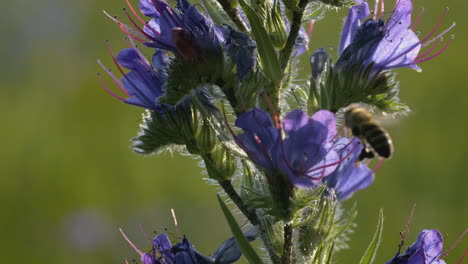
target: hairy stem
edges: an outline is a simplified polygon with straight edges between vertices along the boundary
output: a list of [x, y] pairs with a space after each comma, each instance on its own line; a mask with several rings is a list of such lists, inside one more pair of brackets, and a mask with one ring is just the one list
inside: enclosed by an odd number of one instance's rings
[[243, 32], [248, 33], [249, 31], [246, 25], [243, 20], [240, 16], [238, 11], [237, 8], [231, 6], [231, 4], [226, 0], [217, 0], [224, 10], [235, 24], [238, 28], [240, 30]]
[[231, 182], [231, 180], [226, 180], [222, 181], [218, 181], [220, 185], [230, 198], [247, 218], [251, 223], [253, 225], [259, 225], [259, 221], [256, 212], [256, 210], [248, 208], [248, 206], [244, 203], [242, 199], [234, 188]]
[[300, 1], [296, 9], [292, 11], [292, 18], [290, 30], [287, 40], [286, 44], [280, 52], [280, 63], [283, 73], [288, 64], [292, 51], [294, 45], [299, 32], [304, 12], [306, 6], [309, 0], [300, 0]]
[[283, 251], [283, 255], [281, 259], [281, 264], [291, 264], [292, 262], [292, 256], [293, 240], [292, 242], [293, 235], [293, 231], [292, 224], [293, 223], [289, 222], [284, 225], [284, 238]]

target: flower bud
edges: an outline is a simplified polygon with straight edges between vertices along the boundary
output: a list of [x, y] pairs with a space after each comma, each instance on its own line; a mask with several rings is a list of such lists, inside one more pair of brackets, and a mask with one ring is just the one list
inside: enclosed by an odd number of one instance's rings
[[234, 156], [230, 153], [228, 149], [221, 145], [217, 145], [210, 154], [204, 155], [203, 157], [209, 177], [219, 181], [229, 180], [233, 175], [236, 169], [236, 160]]
[[287, 38], [287, 34], [285, 24], [283, 20], [279, 3], [278, 1], [271, 9], [271, 12], [267, 12], [267, 22], [266, 24], [272, 44], [279, 49], [283, 48], [286, 42]]
[[197, 144], [199, 151], [200, 149], [201, 154], [207, 154], [211, 152], [215, 146], [217, 141], [217, 138], [214, 131], [213, 130], [206, 121], [205, 121], [202, 126], [200, 133], [197, 136]]

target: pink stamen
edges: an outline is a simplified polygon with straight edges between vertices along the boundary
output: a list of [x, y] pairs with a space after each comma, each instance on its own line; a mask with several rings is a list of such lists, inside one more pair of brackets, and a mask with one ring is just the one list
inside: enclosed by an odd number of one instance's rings
[[138, 14], [128, 0], [125, 0], [128, 6], [132, 12], [135, 16], [143, 25], [147, 23], [138, 15]]
[[380, 16], [378, 17], [381, 19], [383, 18], [384, 14], [385, 7], [384, 0], [381, 0]]
[[376, 20], [378, 12], [379, 0], [375, 0], [374, 11], [373, 10], [373, 15], [372, 19], [375, 20]]
[[436, 25], [428, 35], [419, 42], [423, 43], [426, 42], [436, 31], [440, 26], [443, 20], [448, 12], [448, 8], [446, 8], [439, 19], [438, 23]]
[[456, 26], [456, 25], [455, 21], [454, 23], [441, 33], [435, 37], [428, 41], [424, 43], [422, 43], [422, 47], [426, 47], [427, 46], [433, 42], [438, 39], [441, 39], [443, 35], [444, 35], [454, 27]]
[[121, 101], [124, 101], [125, 99], [117, 95], [113, 92], [107, 87], [102, 79], [102, 78], [98, 72], [98, 79], [102, 87], [111, 95]]
[[[335, 162], [328, 164], [315, 168], [313, 168], [307, 171], [306, 173], [310, 173], [314, 171], [337, 165], [346, 160], [353, 152], [359, 145], [360, 144], [355, 144], [351, 150], [341, 159]], [[305, 175], [308, 177], [312, 179], [317, 178], [315, 177]], [[348, 145], [352, 142], [353, 142], [355, 138], [354, 138], [346, 145]]]
[[410, 214], [410, 216], [407, 222], [407, 224], [404, 232], [401, 233], [402, 240], [400, 244], [398, 245], [399, 249], [398, 253], [399, 252], [400, 253], [405, 241], [406, 241], [406, 238], [409, 232], [410, 227], [411, 225], [415, 210], [416, 206], [416, 204], [414, 204]]
[[429, 60], [434, 58], [438, 56], [446, 50], [450, 44], [453, 39], [453, 34], [451, 38], [452, 39], [449, 39], [443, 48], [433, 55], [426, 58], [415, 61], [416, 64], [418, 64]]
[[124, 258], [125, 263], [128, 264], [130, 263], [128, 262], [127, 259]]
[[[160, 36], [160, 33], [153, 28], [154, 27], [149, 26], [149, 23], [143, 20], [138, 14], [128, 0], [125, 0], [127, 4], [131, 10], [132, 12], [135, 16], [142, 24], [150, 29], [155, 35]], [[135, 27], [140, 28], [135, 24], [134, 22]], [[130, 16], [129, 18], [131, 19]]]
[[281, 127], [278, 116], [273, 106], [271, 101], [265, 93], [263, 92], [262, 94], [269, 107], [272, 112], [274, 119], [276, 128], [279, 130], [281, 136]]
[[[442, 259], [446, 257], [450, 251], [452, 251], [454, 248], [468, 232], [468, 229], [467, 229], [461, 234], [463, 235], [460, 235], [458, 239], [453, 243], [452, 244], [439, 258], [440, 259]], [[466, 254], [463, 256], [464, 257]]]
[[226, 123], [226, 126], [231, 134], [235, 139], [236, 135], [230, 125], [227, 118], [223, 102], [222, 105], [222, 109], [225, 125]]
[[438, 39], [427, 51], [422, 54], [418, 55], [415, 59], [416, 60], [423, 58], [428, 55], [441, 43], [442, 39]]
[[177, 219], [175, 213], [175, 211], [172, 207], [171, 209], [171, 213], [173, 218], [174, 224], [175, 227], [180, 239], [182, 239], [182, 235], [180, 230], [179, 227]]
[[[109, 53], [114, 63], [117, 67], [120, 73], [124, 76], [125, 76], [125, 74], [119, 63], [118, 63], [114, 54], [111, 46], [109, 42], [107, 41], [106, 40], [106, 45]], [[118, 85], [119, 89], [128, 96], [130, 96], [130, 95], [123, 86], [124, 85]], [[108, 74], [112, 76], [114, 75], [112, 74]]]
[[[145, 43], [148, 41], [141, 39], [142, 38], [146, 37], [142, 35], [138, 32], [132, 29], [132, 28], [121, 22], [114, 16], [115, 17], [110, 16], [106, 11], [103, 11], [105, 15], [109, 17], [112, 20], [117, 23], [123, 32], [130, 37], [143, 43]], [[138, 35], [140, 36], [137, 36]]]
[[424, 8], [421, 8], [421, 10], [418, 15], [415, 21], [411, 27], [409, 28], [414, 31], [416, 27], [419, 23], [422, 17], [422, 15], [424, 12]]
[[125, 89], [123, 85], [115, 76], [110, 69], [106, 68], [102, 63], [100, 60], [97, 60], [98, 63], [104, 70], [113, 80], [115, 84], [116, 84], [119, 89], [120, 90], [128, 96], [130, 96], [126, 90]]
[[378, 163], [376, 165], [372, 171], [375, 175], [376, 174], [378, 170], [379, 170], [385, 159], [379, 159]]
[[312, 19], [309, 24], [308, 30], [307, 33], [308, 37], [310, 38], [313, 32], [314, 27], [315, 23], [315, 20]]
[[463, 260], [465, 257], [466, 256], [468, 255], [468, 250], [467, 248], [463, 255], [456, 263], [456, 264], [460, 264]]
[[122, 234], [125, 239], [137, 253], [141, 256], [144, 254], [129, 240], [129, 239], [125, 234], [121, 228], [119, 228], [120, 233]]
[[344, 124], [337, 132], [335, 135], [336, 136], [333, 136], [329, 142], [333, 142], [339, 135], [340, 133], [344, 131], [345, 127]]
[[148, 34], [142, 29], [138, 26], [134, 20], [126, 10], [125, 7], [123, 10], [124, 12], [131, 22], [135, 27], [136, 29], [137, 27], [137, 30], [149, 39], [153, 41], [158, 41], [155, 38]]
[[140, 230], [143, 234], [148, 242], [151, 244], [152, 242], [147, 233], [145, 232], [142, 224], [140, 224]]
[[123, 39], [127, 46], [127, 48], [132, 48], [133, 47], [132, 44], [129, 40], [129, 38], [125, 36], [124, 38], [123, 36]]

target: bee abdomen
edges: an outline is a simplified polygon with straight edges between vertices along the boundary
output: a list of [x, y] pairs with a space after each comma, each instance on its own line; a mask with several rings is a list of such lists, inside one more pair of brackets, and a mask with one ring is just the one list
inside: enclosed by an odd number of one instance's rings
[[370, 123], [363, 126], [362, 129], [363, 135], [362, 135], [378, 155], [384, 158], [390, 158], [393, 151], [392, 141], [389, 135], [383, 128], [376, 124]]

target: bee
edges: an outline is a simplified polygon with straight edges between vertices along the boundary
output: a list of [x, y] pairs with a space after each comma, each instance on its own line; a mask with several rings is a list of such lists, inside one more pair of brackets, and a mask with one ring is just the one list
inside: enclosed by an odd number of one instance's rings
[[345, 109], [344, 118], [345, 126], [351, 129], [353, 135], [361, 140], [365, 146], [364, 147], [358, 159], [360, 161], [373, 158], [375, 155], [386, 159], [390, 158], [393, 152], [393, 146], [391, 137], [388, 133], [377, 121], [371, 113], [364, 108], [355, 104], [353, 104]]

